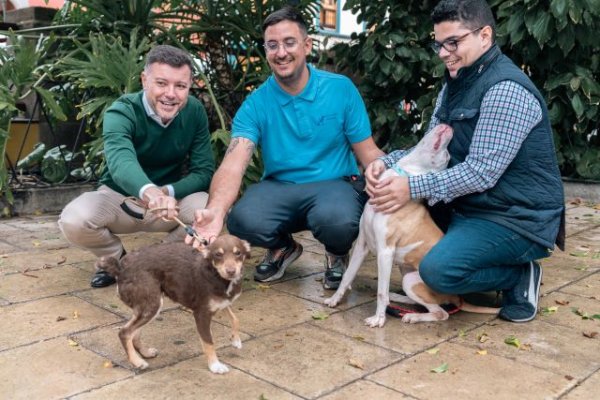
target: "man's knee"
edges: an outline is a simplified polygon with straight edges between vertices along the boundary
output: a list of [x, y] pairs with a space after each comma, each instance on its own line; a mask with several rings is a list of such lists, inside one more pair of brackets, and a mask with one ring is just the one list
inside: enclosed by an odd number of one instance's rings
[[419, 268], [419, 275], [429, 288], [439, 293], [448, 294], [456, 294], [453, 290], [454, 285], [452, 276], [448, 274], [449, 268], [447, 264], [442, 258], [431, 252], [422, 259]]

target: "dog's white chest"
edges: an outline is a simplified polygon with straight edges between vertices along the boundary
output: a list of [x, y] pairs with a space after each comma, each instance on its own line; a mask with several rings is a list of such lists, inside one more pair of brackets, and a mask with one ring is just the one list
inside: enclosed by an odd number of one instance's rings
[[236, 294], [231, 300], [225, 299], [210, 299], [208, 305], [210, 311], [214, 313], [215, 312], [222, 310], [228, 307], [238, 298], [240, 294]]

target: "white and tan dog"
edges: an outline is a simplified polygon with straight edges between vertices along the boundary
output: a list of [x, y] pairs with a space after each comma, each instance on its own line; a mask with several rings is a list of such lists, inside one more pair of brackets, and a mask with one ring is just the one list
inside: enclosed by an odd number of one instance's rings
[[[377, 255], [378, 277], [377, 309], [375, 315], [364, 320], [367, 326], [374, 327], [383, 327], [386, 319], [386, 308], [391, 300], [411, 304], [419, 304], [427, 308], [428, 313], [406, 313], [401, 321], [409, 323], [446, 320], [449, 314], [439, 305], [444, 304], [461, 304], [464, 311], [496, 314], [500, 309], [472, 305], [464, 302], [457, 295], [444, 295], [434, 292], [424, 283], [419, 275], [418, 268], [421, 260], [430, 249], [443, 237], [443, 233], [433, 221], [424, 205], [419, 201], [411, 201], [400, 209], [390, 214], [377, 213], [371, 204], [366, 205], [360, 221], [360, 231], [352, 253], [348, 268], [336, 293], [324, 302], [327, 306], [334, 307], [338, 304], [354, 279], [358, 270], [369, 250]], [[415, 147], [410, 153], [397, 161], [396, 165], [382, 173], [381, 179], [397, 174], [407, 176], [418, 175], [440, 171], [446, 168], [450, 158], [447, 147], [452, 137], [452, 129], [449, 125], [440, 124], [430, 131]], [[394, 262], [398, 263], [403, 276], [402, 287], [407, 296], [389, 292], [391, 271]]]

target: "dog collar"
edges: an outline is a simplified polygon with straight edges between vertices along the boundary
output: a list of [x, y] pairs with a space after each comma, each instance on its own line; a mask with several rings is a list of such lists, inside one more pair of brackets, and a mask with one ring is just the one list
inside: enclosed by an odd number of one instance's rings
[[396, 164], [395, 164], [390, 168], [392, 169], [400, 176], [404, 176], [408, 177], [409, 175], [406, 171], [401, 168]]

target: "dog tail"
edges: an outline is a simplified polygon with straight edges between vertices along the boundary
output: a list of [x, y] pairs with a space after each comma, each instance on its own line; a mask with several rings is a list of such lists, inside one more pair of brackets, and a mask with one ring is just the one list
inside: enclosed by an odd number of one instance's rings
[[121, 271], [121, 266], [118, 260], [114, 257], [101, 257], [96, 263], [96, 268], [107, 272], [114, 277], [118, 277]]
[[463, 311], [474, 313], [487, 314], [497, 314], [500, 310], [500, 308], [492, 307], [480, 306], [468, 303], [469, 302], [463, 302], [461, 308], [459, 308]]

